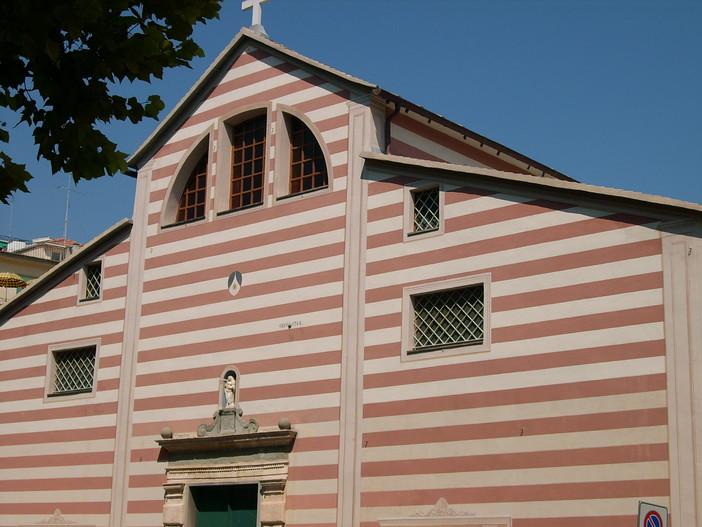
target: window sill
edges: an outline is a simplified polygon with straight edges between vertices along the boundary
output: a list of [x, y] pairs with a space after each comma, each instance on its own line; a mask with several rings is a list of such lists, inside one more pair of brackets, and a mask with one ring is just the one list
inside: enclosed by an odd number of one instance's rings
[[264, 204], [262, 202], [257, 203], [238, 208], [225, 210], [226, 211], [217, 212], [217, 217], [231, 214], [239, 212], [246, 211], [260, 207]]
[[438, 225], [437, 227], [430, 229], [423, 230], [419, 231], [415, 231], [406, 233], [406, 236], [409, 237], [419, 236], [430, 233], [435, 233], [439, 231], [440, 227]]
[[56, 403], [89, 398], [94, 398], [96, 394], [96, 387], [84, 390], [77, 390], [62, 392], [46, 393], [44, 397], [44, 403]]
[[176, 222], [161, 226], [161, 229], [167, 229], [171, 228], [190, 224], [198, 222], [205, 220], [206, 216], [201, 216], [201, 217], [185, 220], [178, 222]]
[[78, 301], [79, 304], [89, 304], [98, 302], [102, 300], [102, 296], [97, 296], [99, 297], [81, 298]]
[[80, 389], [63, 391], [59, 392], [49, 393], [47, 395], [48, 398], [65, 397], [82, 394], [87, 394], [92, 393], [92, 387], [90, 388]]
[[443, 224], [436, 228], [421, 231], [405, 232], [404, 231], [403, 242], [413, 242], [419, 240], [424, 240], [438, 236], [440, 236], [444, 234]]
[[276, 201], [280, 201], [302, 196], [312, 193], [329, 189], [328, 185], [292, 194], [283, 195], [276, 198]]
[[474, 343], [463, 343], [455, 345], [437, 346], [436, 347], [406, 350], [402, 354], [402, 362], [415, 361], [434, 358], [455, 356], [486, 352], [490, 351], [490, 347], [489, 343], [483, 341]]

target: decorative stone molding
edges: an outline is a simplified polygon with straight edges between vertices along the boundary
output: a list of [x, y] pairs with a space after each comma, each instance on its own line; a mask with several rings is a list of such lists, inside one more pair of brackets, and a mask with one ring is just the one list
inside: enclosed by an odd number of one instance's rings
[[179, 454], [199, 452], [234, 451], [279, 447], [284, 448], [293, 444], [297, 432], [293, 430], [269, 430], [239, 435], [217, 435], [201, 437], [189, 435], [174, 437], [164, 437], [156, 442], [171, 454], [175, 453]]
[[94, 525], [83, 524], [79, 524], [75, 522], [63, 517], [60, 509], [56, 508], [52, 516], [47, 519], [42, 520], [34, 524], [26, 524], [21, 527], [45, 527], [60, 526], [81, 527], [94, 527]]
[[[259, 486], [259, 526], [264, 527], [283, 527], [285, 515], [285, 490], [288, 474], [288, 456], [297, 435], [287, 419], [281, 419], [278, 429], [260, 430], [254, 419], [250, 420], [253, 426], [241, 420], [241, 410], [237, 404], [235, 408], [221, 408], [216, 412], [214, 426], [201, 425], [197, 435], [191, 434], [174, 436], [170, 429], [163, 429], [161, 438], [156, 441], [169, 455], [165, 472], [163, 522], [164, 527], [192, 527], [194, 513], [190, 487], [196, 485], [222, 485], [253, 484]], [[200, 432], [205, 426], [205, 433]]]
[[432, 517], [463, 516], [473, 516], [473, 514], [460, 511], [456, 511], [448, 506], [448, 502], [444, 498], [440, 498], [432, 509], [427, 512], [417, 512], [411, 516]]
[[193, 466], [189, 464], [185, 466], [170, 466], [166, 468], [167, 480], [188, 481], [192, 483], [215, 480], [230, 481], [234, 482], [243, 480], [250, 481], [260, 481], [262, 485], [269, 480], [276, 481], [287, 476], [288, 470], [288, 462], [273, 460], [269, 462], [258, 462], [224, 463], [207, 466]]
[[279, 480], [265, 480], [260, 482], [261, 496], [259, 521], [261, 527], [280, 527], [284, 526], [285, 509], [285, 486], [286, 482], [283, 478]]
[[473, 513], [455, 510], [449, 507], [448, 503], [444, 498], [440, 498], [432, 509], [425, 512], [418, 512], [408, 517], [400, 518], [377, 519], [380, 527], [417, 527], [421, 526], [444, 527], [511, 527], [512, 523], [510, 516], [478, 516]]
[[200, 425], [196, 434], [184, 434], [174, 435], [170, 428], [164, 428], [157, 443], [168, 454], [165, 470], [163, 521], [164, 527], [194, 527], [196, 507], [190, 487], [216, 485], [257, 485], [259, 493], [258, 504], [258, 526], [263, 527], [283, 527], [285, 515], [285, 490], [288, 474], [288, 458], [296, 436], [289, 419], [281, 418], [276, 429], [260, 430], [255, 419], [243, 420], [243, 412], [238, 402], [239, 374], [234, 366], [225, 370], [218, 382], [220, 393], [220, 405], [213, 417], [213, 423]]

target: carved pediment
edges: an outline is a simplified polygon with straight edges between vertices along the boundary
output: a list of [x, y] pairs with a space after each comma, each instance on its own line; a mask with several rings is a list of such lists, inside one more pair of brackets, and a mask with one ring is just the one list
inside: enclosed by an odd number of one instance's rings
[[72, 521], [64, 517], [63, 516], [60, 509], [56, 508], [53, 515], [46, 519], [40, 521], [34, 524], [23, 525], [22, 527], [48, 527], [59, 526], [82, 527], [94, 527], [94, 525], [82, 524]]
[[434, 527], [511, 527], [512, 523], [510, 516], [479, 516], [473, 513], [452, 509], [444, 498], [440, 498], [432, 509], [424, 511], [419, 511], [408, 517], [378, 519], [378, 522], [381, 527], [417, 527], [421, 526]]

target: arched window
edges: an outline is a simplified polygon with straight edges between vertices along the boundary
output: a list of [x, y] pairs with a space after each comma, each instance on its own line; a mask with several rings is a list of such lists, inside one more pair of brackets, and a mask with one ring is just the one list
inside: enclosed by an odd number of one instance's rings
[[176, 217], [176, 222], [182, 222], [201, 218], [205, 216], [205, 211], [207, 180], [207, 164], [208, 158], [206, 151], [196, 164], [192, 171], [186, 184], [180, 199]]
[[266, 140], [266, 116], [262, 115], [232, 126], [231, 187], [229, 205], [230, 211], [257, 205], [263, 203], [265, 174]]
[[290, 115], [289, 127], [290, 139], [290, 179], [289, 194], [292, 195], [327, 187], [328, 183], [328, 174], [323, 152], [312, 131], [298, 118]]
[[211, 130], [209, 130], [194, 141], [189, 149], [182, 155], [180, 163], [175, 170], [170, 180], [162, 206], [160, 217], [161, 228], [167, 228], [204, 220], [207, 216], [208, 208], [208, 196], [212, 187], [209, 182], [210, 162], [209, 152], [212, 150], [210, 146], [210, 136]]

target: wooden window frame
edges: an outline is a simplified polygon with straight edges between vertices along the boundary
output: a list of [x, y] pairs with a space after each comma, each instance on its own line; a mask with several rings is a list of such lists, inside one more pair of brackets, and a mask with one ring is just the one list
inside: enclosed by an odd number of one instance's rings
[[289, 196], [293, 196], [326, 188], [329, 186], [328, 171], [324, 153], [312, 130], [300, 119], [290, 114], [289, 119], [290, 154]]
[[[212, 187], [211, 178], [213, 164], [211, 154], [216, 143], [213, 139], [214, 127], [209, 127], [194, 141], [182, 157], [170, 180], [162, 205], [159, 222], [162, 229], [178, 228], [193, 223], [205, 221], [208, 217]], [[204, 180], [204, 214], [196, 218], [178, 221], [182, 198], [199, 163], [206, 157], [206, 174]]]
[[193, 168], [180, 198], [176, 215], [176, 223], [181, 223], [193, 221], [205, 218], [206, 214], [207, 192], [208, 166], [208, 153], [206, 150], [202, 155]]
[[[230, 176], [229, 207], [227, 212], [241, 210], [258, 206], [264, 204], [265, 200], [267, 147], [267, 114], [262, 114], [240, 122], [232, 126], [232, 133], [230, 167]], [[250, 125], [254, 128], [246, 129]], [[253, 137], [247, 136], [253, 133]]]
[[[276, 151], [274, 187], [274, 198], [279, 201], [304, 199], [309, 194], [327, 193], [331, 191], [333, 176], [330, 154], [313, 122], [308, 119], [305, 115], [288, 106], [278, 106], [275, 125], [278, 131], [276, 135]], [[296, 157], [296, 152], [304, 150], [303, 146], [306, 142], [309, 146], [305, 161]], [[297, 184], [301, 179], [313, 182], [307, 186], [303, 183]], [[303, 168], [301, 175], [296, 174], [298, 165]], [[304, 173], [305, 162], [311, 171]], [[318, 180], [314, 181], [315, 173]]]

